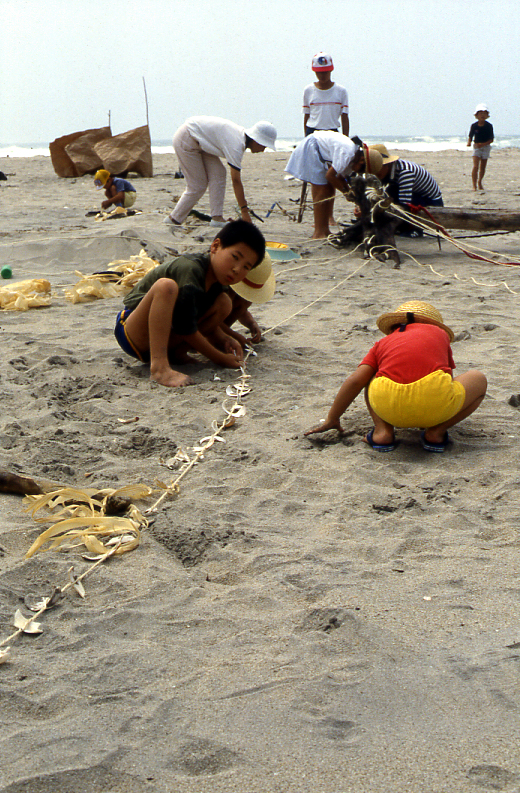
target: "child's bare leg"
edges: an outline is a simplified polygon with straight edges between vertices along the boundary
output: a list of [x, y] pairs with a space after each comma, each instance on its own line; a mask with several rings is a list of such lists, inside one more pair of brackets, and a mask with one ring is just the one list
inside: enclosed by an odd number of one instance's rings
[[479, 164], [480, 158], [474, 156], [473, 158], [472, 181], [473, 184], [473, 188], [476, 192], [477, 188], [477, 181], [479, 168]]
[[225, 321], [231, 312], [232, 308], [232, 303], [230, 298], [226, 293], [221, 293], [211, 307], [201, 319], [198, 324], [198, 330], [211, 341], [214, 346], [220, 348], [220, 340], [214, 336], [215, 332]]
[[190, 377], [172, 369], [168, 359], [168, 350], [173, 311], [178, 295], [178, 286], [175, 281], [167, 278], [161, 278], [152, 287], [126, 321], [126, 328], [128, 335], [138, 350], [150, 350], [150, 378], [155, 381], [165, 386], [174, 387], [187, 385], [193, 382]]
[[312, 184], [312, 197], [314, 204], [314, 233], [311, 239], [321, 239], [326, 238], [330, 235], [329, 221], [332, 203], [330, 200], [333, 197], [334, 189], [328, 182], [326, 185], [316, 185]]
[[365, 390], [365, 402], [374, 424], [374, 429], [372, 437], [373, 442], [379, 445], [390, 445], [395, 440], [394, 426], [386, 422], [376, 414], [370, 404], [368, 396], [368, 386]]
[[484, 374], [477, 370], [471, 370], [453, 379], [463, 384], [466, 394], [465, 400], [461, 409], [458, 413], [449, 420], [441, 424], [426, 429], [424, 436], [426, 440], [435, 443], [443, 443], [447, 429], [455, 425], [475, 411], [481, 403], [486, 393], [487, 387], [487, 380]]
[[487, 159], [480, 159], [480, 165], [478, 179], [478, 188], [483, 190], [483, 186], [482, 182], [486, 169], [487, 163]]

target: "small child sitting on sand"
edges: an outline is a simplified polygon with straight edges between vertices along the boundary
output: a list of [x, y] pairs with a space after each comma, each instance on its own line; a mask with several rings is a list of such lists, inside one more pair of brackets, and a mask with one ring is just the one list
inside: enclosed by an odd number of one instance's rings
[[101, 169], [96, 172], [94, 179], [94, 183], [97, 189], [105, 188], [105, 194], [108, 198], [101, 203], [102, 209], [107, 209], [111, 206], [129, 208], [134, 205], [136, 198], [136, 191], [134, 186], [127, 180], [120, 177], [112, 176], [106, 169]]
[[156, 267], [140, 280], [124, 299], [125, 308], [118, 314], [115, 330], [116, 339], [123, 350], [139, 360], [150, 363], [150, 378], [168, 387], [184, 386], [193, 383], [190, 377], [170, 368], [170, 358], [183, 363], [194, 362], [187, 354], [189, 349], [194, 349], [219, 365], [230, 368], [239, 368], [243, 357], [242, 345], [226, 322], [232, 311], [232, 301], [225, 288], [246, 280], [250, 272], [259, 266], [265, 256], [265, 239], [257, 227], [245, 220], [237, 220], [226, 224], [216, 235], [207, 254], [185, 255], [171, 259]]
[[266, 302], [273, 296], [276, 284], [271, 258], [266, 251], [264, 259], [247, 277], [238, 283], [231, 285], [232, 292], [230, 296], [232, 301], [232, 310], [224, 323], [230, 328], [230, 332], [244, 347], [248, 341], [244, 336], [232, 330], [231, 326], [236, 321], [240, 322], [251, 334], [250, 342], [255, 343], [261, 342], [262, 336], [261, 329], [249, 310], [252, 303], [258, 304]]
[[475, 411], [486, 394], [487, 380], [479, 370], [471, 370], [453, 379], [451, 371], [455, 368], [450, 343], [454, 337], [453, 331], [444, 324], [440, 312], [429, 304], [421, 301], [403, 303], [395, 312], [386, 313], [378, 318], [377, 325], [386, 337], [376, 342], [355, 371], [343, 383], [324, 423], [307, 431], [305, 435], [336, 429], [342, 433], [340, 417], [361, 391], [365, 387], [365, 401], [375, 426], [364, 439], [375, 450], [381, 452], [392, 451], [396, 446], [394, 427], [422, 427], [421, 440], [423, 448], [430, 452], [443, 452], [450, 441], [447, 430]]

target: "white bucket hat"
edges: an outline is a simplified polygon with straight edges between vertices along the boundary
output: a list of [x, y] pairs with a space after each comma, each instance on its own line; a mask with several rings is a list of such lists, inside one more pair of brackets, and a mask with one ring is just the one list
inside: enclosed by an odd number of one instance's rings
[[248, 136], [259, 144], [274, 150], [277, 134], [275, 127], [270, 123], [266, 121], [259, 121], [250, 128], [245, 130], [245, 131]]
[[475, 114], [480, 111], [489, 112], [488, 106], [484, 103], [479, 103], [481, 104], [478, 104], [475, 110]]

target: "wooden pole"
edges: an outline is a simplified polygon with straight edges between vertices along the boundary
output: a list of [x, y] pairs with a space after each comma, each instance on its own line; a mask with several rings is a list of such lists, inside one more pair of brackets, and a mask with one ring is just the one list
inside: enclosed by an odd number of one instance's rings
[[146, 85], [144, 75], [142, 78], [143, 82], [144, 92], [145, 97], [146, 113], [147, 126], [149, 127], [149, 116], [148, 103]]
[[305, 208], [306, 199], [308, 184], [305, 180], [302, 184], [300, 199], [300, 203], [298, 213], [297, 222], [301, 224], [302, 220]]

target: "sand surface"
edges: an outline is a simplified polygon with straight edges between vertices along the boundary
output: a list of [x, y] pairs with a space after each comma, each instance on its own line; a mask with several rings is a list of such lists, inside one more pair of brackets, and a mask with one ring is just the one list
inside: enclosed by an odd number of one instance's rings
[[[288, 244], [303, 255], [300, 261], [278, 265], [275, 297], [253, 313], [267, 334], [248, 364], [252, 391], [243, 399], [248, 412], [183, 480], [178, 499], [163, 501], [139, 548], [98, 567], [86, 581], [86, 599], [70, 594], [41, 620], [45, 632], [12, 641], [9, 661], [0, 667], [0, 793], [286, 793], [419, 793], [476, 793], [480, 790], [520, 791], [520, 539], [518, 410], [508, 400], [520, 391], [518, 352], [520, 268], [472, 260], [450, 245], [431, 239], [400, 239], [401, 270], [313, 240], [310, 212], [300, 225], [277, 209], [261, 227], [268, 239]], [[183, 188], [173, 157], [156, 155], [154, 179], [134, 179], [141, 216], [100, 223], [84, 215], [101, 200], [89, 177], [68, 180], [56, 178], [49, 158], [2, 160], [0, 265], [11, 264], [14, 279], [49, 278], [54, 291], [50, 308], [1, 313], [1, 468], [78, 487], [109, 487], [174, 478], [163, 462], [207, 436], [236, 373], [203, 361], [183, 368], [196, 382], [187, 389], [171, 390], [150, 383], [148, 368], [127, 357], [114, 343], [113, 329], [119, 298], [74, 305], [63, 298], [63, 287], [76, 281], [75, 270], [91, 273], [142, 248], [206, 251], [214, 233], [197, 220], [188, 233], [171, 234], [162, 221]], [[458, 373], [475, 366], [488, 374], [490, 390], [480, 410], [452, 431], [453, 444], [443, 456], [424, 453], [415, 430], [399, 431], [401, 444], [392, 454], [377, 454], [361, 441], [371, 424], [361, 396], [344, 416], [345, 437], [304, 438], [302, 432], [323, 418], [340, 384], [378, 337], [375, 318], [411, 298], [433, 302], [457, 335], [453, 347]], [[11, 634], [13, 615], [29, 592], [44, 593], [65, 582], [71, 563], [78, 574], [90, 565], [76, 552], [23, 556], [41, 529], [25, 511], [20, 496], [0, 494], [0, 640]], [[471, 191], [471, 152], [409, 154], [437, 176], [447, 205], [518, 210], [520, 163], [518, 150], [492, 153], [482, 195]], [[247, 155], [243, 179], [250, 204], [263, 217], [275, 200], [294, 216], [300, 185], [283, 179], [287, 154]], [[479, 238], [475, 243], [495, 254], [520, 257], [520, 232]], [[338, 202], [337, 219], [349, 220], [352, 206]], [[229, 189], [227, 211], [234, 212]]]

